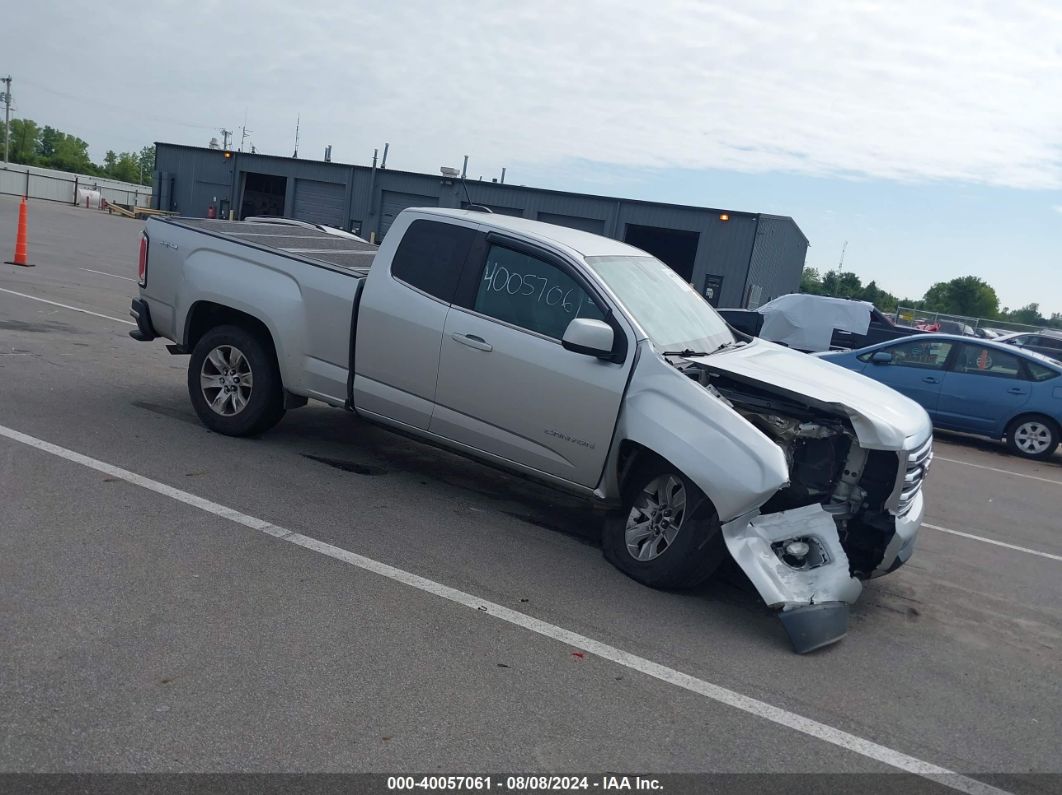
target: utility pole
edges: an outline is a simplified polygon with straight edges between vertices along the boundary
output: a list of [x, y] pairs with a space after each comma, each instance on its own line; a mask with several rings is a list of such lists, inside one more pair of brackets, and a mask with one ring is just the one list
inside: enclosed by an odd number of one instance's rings
[[234, 133], [224, 128], [221, 128], [220, 131], [223, 135], [223, 150], [228, 151], [229, 149], [229, 139]]
[[5, 124], [4, 147], [4, 159], [5, 165], [9, 159], [10, 121], [11, 95], [11, 89], [12, 77], [10, 76], [0, 79], [5, 85], [5, 90], [3, 93], [3, 98], [5, 106]]
[[297, 158], [298, 156], [299, 132], [301, 120], [301, 114], [297, 116], [297, 122], [295, 136], [295, 145], [294, 149], [293, 158]]
[[842, 272], [844, 259], [848, 241], [846, 240], [843, 245], [841, 254], [837, 269], [837, 277], [834, 283], [833, 295], [836, 296], [839, 285], [839, 279]]
[[241, 128], [241, 143], [238, 151], [242, 152], [244, 145], [245, 141], [249, 134], [254, 133], [246, 128], [246, 123]]

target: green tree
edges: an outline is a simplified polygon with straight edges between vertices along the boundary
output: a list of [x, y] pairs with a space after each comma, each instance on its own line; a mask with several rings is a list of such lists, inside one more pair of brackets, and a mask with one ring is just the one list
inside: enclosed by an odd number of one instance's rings
[[1006, 319], [1013, 322], [1031, 325], [1044, 325], [1048, 322], [1040, 313], [1039, 308], [1039, 304], [1034, 302], [1016, 310], [1010, 311], [1006, 313]]
[[103, 161], [103, 173], [108, 176], [113, 176], [117, 161], [117, 154], [112, 150], [108, 150], [105, 155]]
[[113, 169], [112, 175], [115, 179], [127, 182], [138, 183], [140, 167], [138, 156], [133, 153], [125, 152], [119, 155]]
[[863, 285], [858, 275], [853, 272], [847, 272], [829, 271], [822, 279], [822, 294], [829, 296], [848, 298], [860, 298], [863, 291]]
[[38, 142], [37, 153], [43, 162], [48, 162], [54, 156], [56, 147], [57, 140], [63, 134], [51, 126], [45, 125], [42, 130]]
[[94, 173], [95, 168], [88, 154], [88, 144], [83, 140], [67, 133], [58, 133], [54, 141], [54, 153], [44, 165], [61, 170], [80, 173]]
[[140, 169], [140, 177], [138, 181], [142, 184], [153, 184], [153, 173], [155, 169], [155, 146], [145, 146], [140, 151], [138, 158]]
[[999, 300], [995, 290], [982, 279], [975, 276], [963, 276], [947, 282], [939, 282], [932, 285], [927, 291], [923, 300], [924, 308], [930, 311], [974, 317], [992, 318], [996, 316], [999, 310]]
[[802, 272], [799, 289], [800, 293], [821, 294], [822, 286], [822, 281], [819, 271], [815, 268], [806, 265]]
[[[9, 158], [11, 162], [30, 165], [36, 164], [37, 154], [39, 148], [41, 131], [35, 122], [28, 119], [12, 119], [10, 123], [10, 132], [11, 136]], [[0, 125], [0, 130], [4, 129]]]
[[884, 312], [890, 312], [895, 311], [899, 302], [895, 296], [887, 291], [880, 288], [876, 285], [876, 281], [873, 280], [863, 288], [862, 293], [859, 297], [862, 300], [872, 303], [877, 307]]

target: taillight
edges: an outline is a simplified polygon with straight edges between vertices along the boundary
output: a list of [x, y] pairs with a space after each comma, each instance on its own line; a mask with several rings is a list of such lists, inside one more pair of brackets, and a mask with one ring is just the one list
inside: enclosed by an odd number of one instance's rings
[[142, 233], [140, 243], [138, 265], [138, 283], [141, 288], [146, 286], [148, 259], [148, 238], [146, 233]]

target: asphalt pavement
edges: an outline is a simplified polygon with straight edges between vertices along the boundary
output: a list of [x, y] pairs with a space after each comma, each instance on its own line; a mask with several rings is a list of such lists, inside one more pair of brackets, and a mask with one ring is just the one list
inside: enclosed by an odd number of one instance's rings
[[[993, 442], [940, 434], [926, 491], [927, 523], [912, 561], [892, 575], [867, 583], [844, 642], [807, 656], [793, 655], [781, 627], [733, 565], [694, 593], [659, 593], [630, 581], [603, 560], [598, 543], [601, 513], [580, 501], [376, 428], [343, 411], [310, 404], [258, 439], [230, 439], [203, 429], [187, 401], [184, 358], [128, 338], [140, 223], [81, 208], [33, 201], [30, 212], [30, 270], [0, 265], [0, 426], [42, 444], [0, 435], [0, 771], [377, 771], [575, 771], [880, 773], [913, 759], [1016, 792], [1057, 791], [1062, 784], [1062, 458], [1036, 463], [1014, 458]], [[13, 248], [17, 200], [0, 196], [0, 255]], [[395, 568], [392, 577], [304, 544], [303, 538]], [[418, 585], [415, 576], [470, 598], [467, 604]], [[885, 754], [854, 751], [848, 736], [872, 743]], [[152, 484], [224, 507], [222, 514]], [[117, 474], [85, 464], [74, 453], [122, 470]]]

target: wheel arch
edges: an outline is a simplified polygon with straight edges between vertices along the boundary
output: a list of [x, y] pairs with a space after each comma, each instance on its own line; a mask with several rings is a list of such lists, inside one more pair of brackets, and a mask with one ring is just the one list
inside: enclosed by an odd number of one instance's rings
[[1045, 413], [1033, 410], [1025, 410], [1017, 413], [1003, 425], [1003, 429], [1000, 437], [1001, 439], [1009, 436], [1010, 430], [1018, 424], [1020, 420], [1029, 419], [1033, 419], [1046, 420], [1054, 429], [1057, 436], [1062, 436], [1062, 423]]

